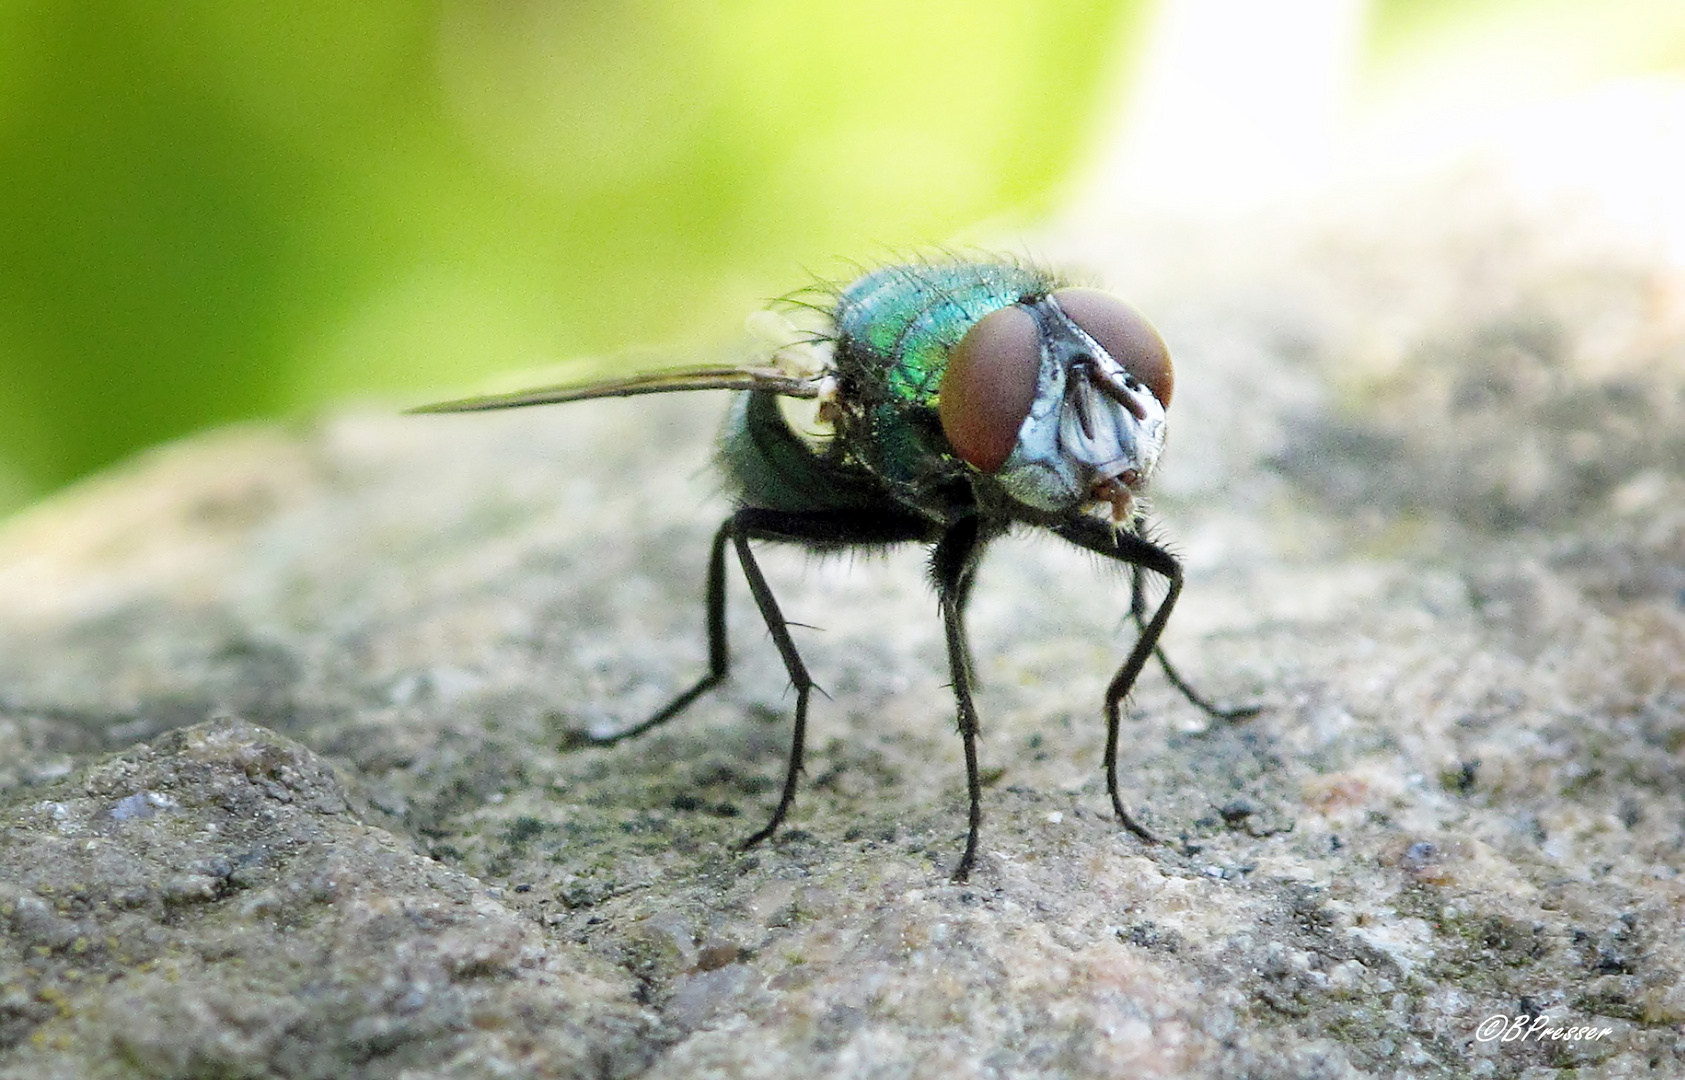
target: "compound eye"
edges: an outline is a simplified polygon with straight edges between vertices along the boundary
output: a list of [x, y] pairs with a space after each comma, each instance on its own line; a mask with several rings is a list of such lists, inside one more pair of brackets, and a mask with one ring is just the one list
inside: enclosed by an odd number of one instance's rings
[[1114, 295], [1096, 289], [1066, 288], [1055, 291], [1052, 296], [1066, 315], [1099, 344], [1127, 371], [1146, 386], [1162, 406], [1169, 407], [1174, 386], [1173, 366], [1167, 349], [1161, 337], [1144, 316]]
[[1017, 442], [1018, 434], [1035, 398], [1041, 363], [1040, 335], [1035, 318], [1022, 306], [1014, 305], [991, 312], [973, 326], [950, 353], [940, 389], [939, 414], [942, 428], [957, 456], [981, 471], [992, 474], [1004, 464]]

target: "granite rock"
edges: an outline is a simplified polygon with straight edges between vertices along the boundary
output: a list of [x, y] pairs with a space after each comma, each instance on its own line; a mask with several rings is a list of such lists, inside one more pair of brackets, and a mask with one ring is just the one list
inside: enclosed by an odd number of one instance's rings
[[[1123, 751], [1126, 796], [1167, 843], [1145, 847], [1110, 817], [1101, 770], [1101, 692], [1127, 645], [1127, 578], [1044, 536], [1010, 537], [989, 554], [972, 609], [987, 782], [982, 850], [969, 884], [948, 881], [964, 835], [964, 784], [935, 606], [916, 550], [840, 560], [769, 548], [763, 560], [817, 681], [806, 776], [789, 823], [766, 845], [736, 850], [772, 808], [789, 735], [788, 683], [739, 579], [730, 588], [734, 676], [661, 731], [605, 748], [578, 737], [643, 718], [702, 670], [700, 577], [710, 534], [729, 506], [708, 469], [718, 398], [642, 399], [477, 417], [405, 418], [365, 409], [298, 426], [234, 428], [154, 452], [18, 517], [0, 542], [0, 1076], [1240, 1076], [1261, 1077], [1652, 1076], [1685, 1071], [1685, 849], [1685, 285], [1639, 254], [1446, 188], [1391, 202], [1384, 218], [1320, 213], [1246, 234], [1050, 235], [1042, 247], [1095, 268], [1153, 313], [1181, 362], [1171, 444], [1154, 503], [1161, 536], [1185, 558], [1190, 579], [1165, 644], [1186, 676], [1214, 697], [1263, 707], [1246, 723], [1212, 723], [1150, 668], [1133, 697]], [[1525, 1016], [1598, 1037], [1487, 1039], [1489, 1018]]]

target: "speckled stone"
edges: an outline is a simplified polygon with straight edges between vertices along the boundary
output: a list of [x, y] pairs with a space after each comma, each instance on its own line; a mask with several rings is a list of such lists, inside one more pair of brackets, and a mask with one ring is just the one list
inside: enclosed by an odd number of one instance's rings
[[[1111, 820], [1100, 767], [1102, 689], [1127, 646], [1127, 578], [1048, 538], [1014, 537], [990, 552], [972, 608], [987, 775], [982, 852], [969, 885], [948, 882], [964, 833], [963, 775], [934, 604], [916, 550], [851, 561], [769, 549], [763, 561], [817, 681], [807, 773], [787, 828], [749, 854], [734, 849], [772, 808], [789, 732], [787, 682], [738, 578], [731, 585], [734, 678], [660, 732], [607, 748], [580, 746], [578, 733], [641, 719], [702, 670], [700, 579], [709, 536], [727, 508], [707, 468], [719, 398], [619, 401], [474, 417], [333, 416], [308, 427], [227, 430], [151, 453], [11, 521], [0, 543], [0, 1076], [1284, 1077], [1663, 1076], [1685, 1072], [1685, 851], [1685, 289], [1678, 275], [1552, 222], [1506, 218], [1502, 201], [1427, 189], [1362, 217], [1331, 211], [1249, 232], [1050, 235], [1041, 247], [1090, 265], [1153, 315], [1181, 363], [1157, 518], [1190, 577], [1166, 645], [1186, 675], [1214, 697], [1264, 706], [1245, 724], [1212, 724], [1150, 668], [1136, 692], [1123, 746], [1126, 796], [1169, 844], [1145, 847]], [[1541, 1013], [1560, 1027], [1608, 1028], [1600, 1039], [1480, 1041], [1484, 1019]]]

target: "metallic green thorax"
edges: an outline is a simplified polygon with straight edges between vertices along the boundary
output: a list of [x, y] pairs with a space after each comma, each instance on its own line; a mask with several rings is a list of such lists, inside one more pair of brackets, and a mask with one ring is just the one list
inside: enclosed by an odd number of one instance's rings
[[895, 266], [860, 277], [840, 294], [835, 311], [835, 359], [842, 412], [839, 434], [849, 453], [879, 478], [897, 487], [918, 489], [955, 470], [957, 463], [941, 430], [936, 410], [949, 354], [971, 327], [991, 311], [1044, 296], [1064, 283], [1045, 271], [1012, 263], [956, 263]]

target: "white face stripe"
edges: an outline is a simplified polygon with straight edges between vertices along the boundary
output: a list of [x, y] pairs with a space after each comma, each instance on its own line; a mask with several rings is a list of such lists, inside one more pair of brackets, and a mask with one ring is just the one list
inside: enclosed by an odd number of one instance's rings
[[1115, 480], [1128, 474], [1134, 478], [1131, 488], [1143, 487], [1154, 472], [1165, 442], [1166, 418], [1164, 406], [1048, 297], [1030, 308], [1041, 328], [1041, 362], [1036, 399], [1020, 429], [1016, 447], [996, 475], [1010, 496], [1041, 511], [1064, 512], [1093, 502], [1100, 487], [1116, 488]]
[[[1162, 444], [1162, 434], [1154, 442], [1148, 429], [1157, 401], [1143, 389], [1137, 394], [1129, 391], [1134, 409], [1101, 391], [1090, 379], [1079, 376], [1068, 381], [1065, 406], [1061, 411], [1059, 425], [1059, 444], [1062, 452], [1087, 466], [1094, 475], [1096, 483], [1116, 477], [1130, 470], [1149, 473], [1156, 464], [1157, 453]], [[1158, 408], [1156, 428], [1163, 433], [1163, 409]]]

